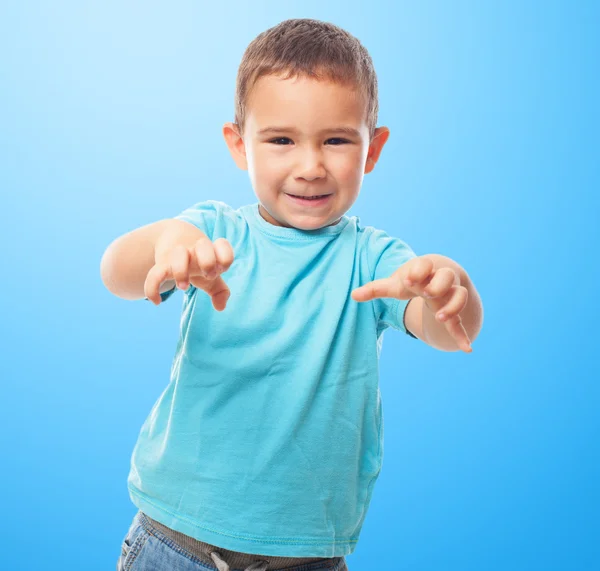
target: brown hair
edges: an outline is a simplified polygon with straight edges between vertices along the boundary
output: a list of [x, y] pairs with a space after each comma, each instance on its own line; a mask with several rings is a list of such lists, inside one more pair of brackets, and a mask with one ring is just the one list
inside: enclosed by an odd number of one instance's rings
[[247, 101], [252, 88], [260, 77], [267, 75], [281, 75], [285, 79], [301, 76], [355, 86], [366, 95], [367, 105], [367, 122], [369, 129], [369, 137], [373, 138], [378, 114], [378, 90], [376, 73], [370, 55], [357, 38], [334, 24], [312, 19], [288, 19], [261, 33], [249, 44], [243, 55], [237, 74], [235, 99], [235, 122], [243, 135]]

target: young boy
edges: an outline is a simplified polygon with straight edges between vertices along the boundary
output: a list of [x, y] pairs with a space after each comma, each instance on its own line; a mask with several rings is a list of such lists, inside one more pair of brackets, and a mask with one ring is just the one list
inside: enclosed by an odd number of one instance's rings
[[377, 127], [377, 80], [369, 54], [355, 37], [331, 24], [309, 19], [287, 20], [259, 35], [247, 48], [238, 71], [235, 122], [224, 124], [224, 137], [237, 166], [247, 171], [259, 202], [236, 209], [214, 199], [197, 203], [172, 219], [165, 219], [130, 232], [112, 243], [102, 259], [102, 279], [111, 292], [127, 300], [145, 297], [157, 304], [169, 298], [178, 286], [184, 293], [180, 335], [169, 383], [143, 425], [132, 456], [128, 485], [131, 500], [139, 509], [124, 540], [118, 568], [183, 570], [276, 569], [347, 570], [344, 556], [354, 552], [383, 460], [383, 424], [378, 378], [378, 361], [385, 328], [395, 328], [444, 351], [471, 351], [470, 340], [476, 338], [482, 323], [481, 301], [464, 268], [449, 258], [434, 254], [417, 256], [406, 243], [345, 215], [358, 196], [364, 174], [372, 171], [389, 136], [387, 127]]

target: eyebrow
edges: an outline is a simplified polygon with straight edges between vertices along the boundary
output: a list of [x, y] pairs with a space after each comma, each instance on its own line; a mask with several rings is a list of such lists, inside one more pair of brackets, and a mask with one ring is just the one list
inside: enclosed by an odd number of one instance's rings
[[[349, 127], [337, 127], [335, 128], [329, 128], [321, 130], [320, 133], [338, 133], [345, 134], [351, 136], [360, 137], [360, 132], [356, 129]], [[298, 133], [298, 130], [292, 127], [281, 127], [271, 126], [259, 130], [257, 134], [274, 133], [287, 132]]]

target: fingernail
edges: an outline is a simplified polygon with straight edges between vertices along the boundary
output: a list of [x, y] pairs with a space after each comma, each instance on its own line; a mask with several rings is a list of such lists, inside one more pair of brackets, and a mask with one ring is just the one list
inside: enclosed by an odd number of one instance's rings
[[439, 315], [437, 316], [440, 321], [444, 321], [446, 319], [446, 315], [443, 313], [439, 313], [441, 314], [437, 314]]

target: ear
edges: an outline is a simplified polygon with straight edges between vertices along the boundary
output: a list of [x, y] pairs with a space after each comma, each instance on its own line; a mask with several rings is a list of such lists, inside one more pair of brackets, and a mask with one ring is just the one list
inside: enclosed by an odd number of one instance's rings
[[245, 146], [242, 136], [240, 134], [238, 124], [228, 122], [223, 127], [223, 133], [225, 141], [236, 164], [241, 170], [248, 170]]
[[378, 127], [375, 131], [369, 147], [368, 153], [365, 166], [365, 173], [369, 173], [374, 169], [375, 165], [378, 160], [383, 147], [389, 138], [390, 132], [387, 127]]

